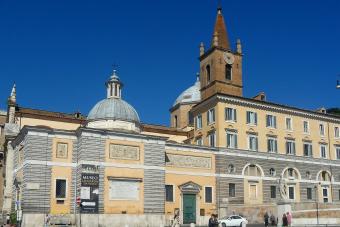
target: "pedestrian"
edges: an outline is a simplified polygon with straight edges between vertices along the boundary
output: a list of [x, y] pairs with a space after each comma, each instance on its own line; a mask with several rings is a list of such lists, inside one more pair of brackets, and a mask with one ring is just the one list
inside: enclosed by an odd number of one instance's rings
[[291, 212], [287, 212], [286, 214], [288, 223], [288, 226], [291, 227], [292, 225], [292, 216]]
[[212, 213], [210, 218], [209, 219], [208, 227], [213, 227], [214, 218], [215, 218], [213, 213]]
[[212, 223], [212, 227], [218, 227], [219, 225], [218, 219], [218, 215], [216, 214], [214, 214], [213, 222]]
[[268, 227], [269, 223], [269, 217], [268, 212], [265, 212], [264, 219], [264, 221], [265, 227]]
[[282, 219], [282, 226], [284, 227], [288, 227], [288, 220], [286, 215], [284, 212]]
[[271, 225], [274, 226], [276, 225], [276, 219], [274, 215], [272, 214], [271, 213], [270, 219]]
[[173, 224], [172, 222], [172, 227], [180, 227], [180, 223], [179, 210], [176, 210], [174, 215]]

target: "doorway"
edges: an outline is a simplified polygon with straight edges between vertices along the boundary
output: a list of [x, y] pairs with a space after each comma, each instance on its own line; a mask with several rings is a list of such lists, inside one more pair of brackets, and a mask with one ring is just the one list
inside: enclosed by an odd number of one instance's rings
[[185, 224], [196, 223], [196, 194], [183, 194], [183, 224]]

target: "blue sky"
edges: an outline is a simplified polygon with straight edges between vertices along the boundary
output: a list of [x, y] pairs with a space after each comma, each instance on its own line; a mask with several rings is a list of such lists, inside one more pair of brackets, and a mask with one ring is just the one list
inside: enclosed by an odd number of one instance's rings
[[[63, 0], [19, 1], [1, 0], [0, 8], [0, 108], [5, 109], [8, 95], [14, 80], [17, 84], [18, 102], [20, 106], [64, 112], [73, 112], [79, 110], [86, 115], [96, 102], [106, 97], [104, 83], [110, 75], [113, 64], [119, 64], [119, 76], [124, 83], [123, 98], [136, 108], [143, 122], [159, 124], [169, 124], [169, 109], [176, 98], [182, 91], [194, 83], [196, 73], [199, 69], [199, 43], [202, 41], [209, 46], [216, 15], [217, 1], [208, 0], [194, 1], [173, 0], [169, 1], [136, 1], [75, 1]], [[244, 96], [251, 97], [261, 91], [265, 92], [269, 101], [309, 109], [340, 106], [340, 90], [335, 90], [335, 82], [340, 72], [340, 1], [334, 0], [243, 0], [236, 1], [222, 0], [223, 11], [231, 43], [235, 43], [237, 38], [241, 39], [244, 53], [243, 72]]]

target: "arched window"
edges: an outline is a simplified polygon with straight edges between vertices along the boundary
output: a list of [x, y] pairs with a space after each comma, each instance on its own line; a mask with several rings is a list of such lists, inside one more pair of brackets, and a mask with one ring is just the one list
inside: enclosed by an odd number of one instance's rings
[[232, 80], [232, 65], [228, 64], [226, 64], [225, 67], [225, 76], [226, 80]]
[[285, 178], [289, 180], [299, 179], [300, 177], [300, 176], [297, 170], [293, 168], [289, 168], [285, 170], [283, 174], [283, 178]]
[[262, 176], [262, 172], [260, 168], [257, 166], [253, 164], [251, 164], [247, 166], [244, 171], [244, 175], [247, 176], [251, 176], [260, 177]]
[[206, 68], [207, 82], [210, 82], [211, 78], [211, 74], [210, 65], [207, 65]]
[[319, 181], [330, 182], [331, 180], [331, 175], [326, 171], [322, 171], [319, 175], [319, 179], [318, 179]]

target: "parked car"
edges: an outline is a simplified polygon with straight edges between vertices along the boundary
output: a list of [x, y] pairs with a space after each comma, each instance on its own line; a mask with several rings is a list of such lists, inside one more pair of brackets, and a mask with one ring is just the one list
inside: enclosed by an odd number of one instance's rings
[[232, 226], [236, 227], [240, 227], [244, 226], [249, 223], [248, 222], [247, 219], [241, 216], [237, 215], [232, 215], [228, 217], [225, 217], [219, 220], [220, 225], [223, 227]]

